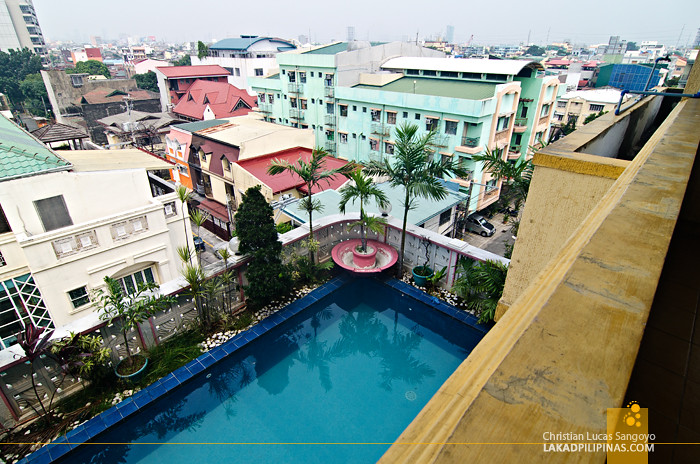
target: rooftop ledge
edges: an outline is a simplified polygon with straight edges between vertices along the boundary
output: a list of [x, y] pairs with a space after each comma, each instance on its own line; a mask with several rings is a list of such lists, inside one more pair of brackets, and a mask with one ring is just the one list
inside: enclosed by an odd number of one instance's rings
[[[591, 123], [539, 157], [540, 165], [558, 163], [574, 171], [592, 161], [600, 165], [599, 173], [611, 181], [558, 252], [545, 265], [466, 360], [445, 383], [379, 462], [418, 462], [604, 462], [606, 453], [544, 453], [542, 445], [544, 432], [606, 433], [606, 409], [621, 407], [640, 344], [665, 257], [686, 190], [700, 140], [700, 100], [680, 101], [631, 162], [588, 157], [590, 153], [603, 157], [615, 140], [631, 148], [636, 142], [625, 139], [611, 121], [623, 121], [617, 117]], [[654, 99], [645, 99], [637, 105], [654, 105]], [[626, 125], [635, 129], [635, 124], [630, 113]], [[532, 190], [522, 220], [527, 219]], [[552, 150], [561, 151], [561, 159], [555, 159]], [[517, 264], [515, 251], [510, 269]]]

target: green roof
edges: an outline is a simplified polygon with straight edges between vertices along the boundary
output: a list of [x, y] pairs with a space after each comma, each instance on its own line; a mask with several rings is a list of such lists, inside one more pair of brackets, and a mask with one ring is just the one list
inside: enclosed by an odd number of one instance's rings
[[209, 120], [199, 121], [174, 125], [172, 127], [185, 131], [190, 132], [195, 132], [229, 122], [227, 120], [219, 119]]
[[369, 89], [395, 92], [456, 98], [472, 100], [480, 100], [494, 97], [496, 84], [492, 83], [482, 83], [449, 79], [425, 78], [408, 76], [396, 80], [382, 86], [377, 86], [364, 84], [360, 84], [352, 87], [358, 89]]
[[[435, 200], [421, 199], [415, 203], [415, 208], [410, 210], [408, 214], [408, 223], [416, 225], [420, 225], [468, 198], [465, 194], [455, 191], [457, 184], [445, 183], [448, 189], [448, 195], [442, 200]], [[338, 206], [341, 196], [337, 191], [329, 189], [312, 195], [314, 199], [320, 201], [323, 209], [321, 214], [313, 214], [316, 218], [340, 213]], [[388, 182], [384, 182], [376, 186], [385, 193], [392, 207], [392, 214], [396, 217], [402, 217], [403, 211], [402, 203], [405, 195], [403, 188], [392, 187]], [[304, 223], [308, 222], [308, 213], [301, 206], [298, 200], [283, 208], [283, 212], [298, 222]], [[381, 214], [377, 206], [373, 201], [364, 205], [367, 213]], [[346, 206], [346, 212], [359, 212], [359, 201], [357, 202], [349, 202]]]
[[0, 181], [58, 170], [68, 170], [72, 165], [55, 154], [51, 150], [28, 133], [4, 117], [0, 117]]

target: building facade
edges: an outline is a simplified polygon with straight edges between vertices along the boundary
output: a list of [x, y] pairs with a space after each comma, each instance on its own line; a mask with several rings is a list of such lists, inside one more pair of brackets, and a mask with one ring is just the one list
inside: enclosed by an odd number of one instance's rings
[[0, 3], [0, 50], [7, 52], [10, 48], [17, 50], [26, 48], [41, 56], [44, 61], [47, 61], [48, 54], [45, 42], [32, 0], [2, 0]]
[[[620, 99], [621, 91], [616, 89], [594, 89], [589, 90], [580, 90], [569, 92], [560, 97], [555, 108], [553, 120], [553, 124], [561, 126], [572, 120], [580, 127], [588, 117], [602, 112], [606, 113], [614, 110]], [[626, 95], [624, 101], [628, 100], [630, 96]]]
[[170, 111], [180, 100], [194, 82], [199, 79], [215, 82], [221, 82], [226, 83], [230, 72], [218, 65], [207, 65], [205, 66], [178, 66], [156, 67], [155, 71], [159, 88], [162, 111]]

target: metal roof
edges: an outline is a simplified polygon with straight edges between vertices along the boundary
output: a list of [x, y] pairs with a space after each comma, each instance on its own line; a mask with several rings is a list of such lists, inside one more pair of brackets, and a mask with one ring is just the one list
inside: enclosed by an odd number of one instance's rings
[[30, 134], [4, 117], [0, 117], [0, 181], [61, 170], [68, 170], [72, 167], [70, 163], [56, 154]]
[[187, 78], [213, 76], [226, 76], [231, 75], [231, 72], [218, 65], [192, 65], [190, 66], [167, 66], [157, 67], [155, 68], [168, 78]]
[[[415, 209], [409, 210], [408, 217], [408, 223], [416, 225], [420, 225], [467, 199], [467, 195], [448, 189], [448, 194], [445, 199], [439, 201], [424, 199], [415, 202]], [[321, 214], [317, 213], [313, 216], [317, 218], [328, 215], [341, 214], [338, 208], [341, 196], [336, 190], [325, 190], [312, 195], [313, 199], [319, 200], [323, 208]], [[385, 182], [377, 185], [387, 196], [392, 207], [392, 215], [399, 218], [403, 218], [403, 203], [405, 196], [403, 188], [392, 187], [389, 183]], [[296, 201], [283, 208], [283, 212], [298, 222], [304, 223], [308, 222], [308, 213], [300, 206], [300, 202]], [[363, 205], [367, 213], [381, 214], [374, 201]], [[346, 206], [346, 212], [359, 212], [359, 201], [355, 203], [350, 202]]]
[[481, 100], [491, 98], [494, 96], [497, 83], [483, 83], [471, 81], [463, 81], [451, 79], [438, 79], [407, 76], [388, 83], [382, 86], [376, 86], [364, 84], [357, 85], [352, 88], [361, 89], [371, 89], [412, 94], [438, 96], [474, 100]]
[[230, 121], [223, 119], [215, 119], [211, 120], [206, 120], [174, 125], [172, 127], [183, 131], [192, 133], [222, 124], [228, 123]]
[[393, 70], [400, 70], [411, 69], [479, 73], [517, 75], [522, 69], [527, 67], [538, 70], [544, 70], [542, 64], [535, 61], [523, 60], [506, 60], [472, 59], [440, 58], [430, 57], [400, 57], [391, 59], [382, 65], [382, 69]]
[[36, 137], [44, 143], [77, 139], [89, 138], [89, 135], [81, 129], [63, 124], [59, 123], [49, 124], [32, 131], [32, 135]]
[[291, 42], [276, 38], [268, 37], [246, 36], [235, 38], [228, 38], [219, 41], [209, 47], [210, 50], [247, 50], [252, 45], [258, 42], [266, 40], [277, 43], [283, 44], [283, 46], [277, 48], [288, 49], [296, 49], [296, 46]]
[[605, 89], [587, 90], [578, 90], [565, 93], [560, 99], [563, 100], [567, 100], [576, 98], [580, 98], [590, 103], [618, 103], [620, 99], [621, 90], [612, 88], [603, 88]]

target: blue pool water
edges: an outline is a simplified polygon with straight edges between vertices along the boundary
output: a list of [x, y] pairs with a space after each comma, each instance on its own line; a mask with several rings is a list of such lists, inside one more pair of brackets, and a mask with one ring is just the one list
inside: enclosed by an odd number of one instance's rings
[[453, 319], [374, 279], [358, 279], [348, 283], [241, 348], [181, 386], [65, 456], [63, 463], [196, 463], [201, 462], [312, 463], [368, 463], [377, 461], [484, 335], [482, 331]]

